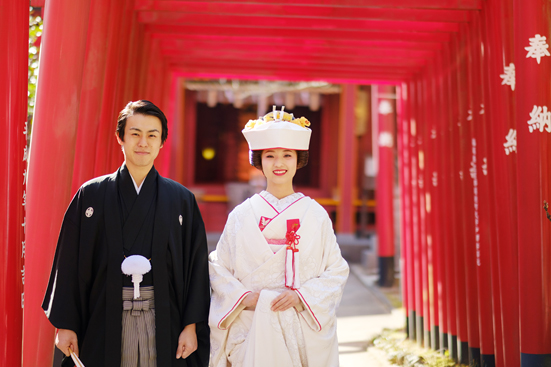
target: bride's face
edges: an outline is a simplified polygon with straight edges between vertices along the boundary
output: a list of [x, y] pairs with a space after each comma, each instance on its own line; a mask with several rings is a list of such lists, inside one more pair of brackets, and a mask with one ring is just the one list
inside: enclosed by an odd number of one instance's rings
[[287, 184], [292, 185], [292, 180], [296, 172], [297, 166], [297, 154], [295, 150], [281, 149], [276, 149], [264, 150], [262, 153], [262, 166], [264, 174], [269, 182], [278, 185], [283, 185]]

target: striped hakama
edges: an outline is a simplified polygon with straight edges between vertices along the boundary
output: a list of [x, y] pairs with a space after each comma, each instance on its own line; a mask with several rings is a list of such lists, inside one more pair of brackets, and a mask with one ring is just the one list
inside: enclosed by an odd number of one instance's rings
[[121, 367], [156, 367], [155, 321], [154, 300], [154, 293], [153, 286], [140, 287], [140, 298], [136, 300], [133, 299], [134, 295], [134, 287], [123, 287], [122, 295], [123, 299], [122, 330], [121, 363]]

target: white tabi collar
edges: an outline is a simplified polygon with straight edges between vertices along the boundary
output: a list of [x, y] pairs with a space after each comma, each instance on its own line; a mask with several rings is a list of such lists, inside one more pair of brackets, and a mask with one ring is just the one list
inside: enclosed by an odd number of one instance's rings
[[145, 180], [147, 177], [143, 180], [139, 187], [138, 186], [135, 181], [131, 174], [130, 173], [129, 171], [129, 173], [130, 175], [133, 183], [137, 193], [139, 195], [141, 189], [145, 181]]
[[278, 199], [273, 195], [265, 190], [264, 190], [259, 194], [279, 212], [283, 211], [286, 208], [291, 204], [305, 195], [301, 193], [294, 193], [281, 199]]

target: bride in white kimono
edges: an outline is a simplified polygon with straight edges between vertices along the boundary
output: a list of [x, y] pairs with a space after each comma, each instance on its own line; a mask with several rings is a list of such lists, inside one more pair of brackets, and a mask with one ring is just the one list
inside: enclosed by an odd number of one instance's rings
[[349, 272], [348, 265], [342, 256], [334, 234], [331, 221], [323, 207], [309, 197], [293, 191], [292, 180], [297, 170], [307, 163], [310, 134], [309, 123], [305, 118], [295, 119], [291, 114], [275, 110], [259, 120], [250, 120], [243, 131], [251, 151], [251, 164], [262, 170], [267, 179], [267, 189], [245, 201], [230, 213], [223, 233], [215, 251], [209, 255], [209, 268], [212, 292], [209, 322], [211, 330], [211, 354], [210, 365], [215, 367], [262, 366], [312, 366], [339, 366], [336, 330], [336, 313]]

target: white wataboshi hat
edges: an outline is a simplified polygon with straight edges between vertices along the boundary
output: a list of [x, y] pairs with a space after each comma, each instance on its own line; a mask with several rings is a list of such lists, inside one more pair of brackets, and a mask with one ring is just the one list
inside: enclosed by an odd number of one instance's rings
[[250, 120], [246, 125], [242, 132], [248, 143], [250, 150], [262, 150], [279, 148], [297, 150], [308, 150], [311, 133], [311, 130], [306, 126], [310, 126], [310, 122], [304, 117], [294, 119], [294, 115], [284, 112], [284, 106], [281, 111], [277, 111], [274, 105], [274, 110], [263, 117], [256, 120]]

